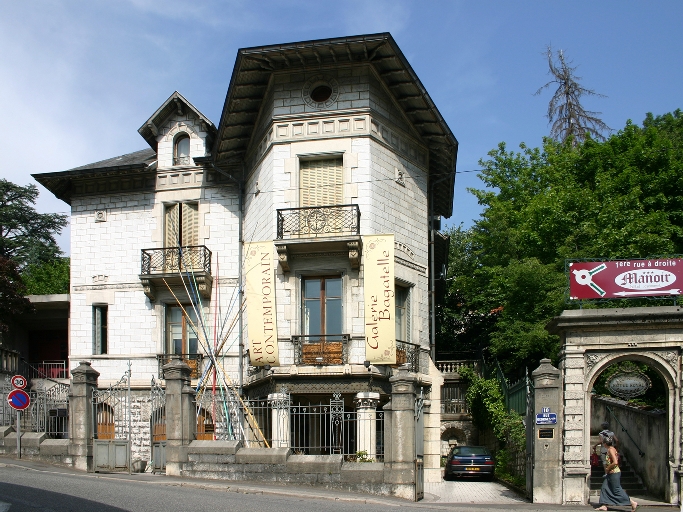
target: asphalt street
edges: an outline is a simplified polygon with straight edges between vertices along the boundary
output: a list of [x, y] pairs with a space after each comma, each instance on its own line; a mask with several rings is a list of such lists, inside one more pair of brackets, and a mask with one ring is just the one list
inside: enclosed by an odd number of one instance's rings
[[[37, 511], [72, 512], [110, 512], [131, 511], [138, 512], [219, 511], [250, 512], [266, 510], [270, 512], [290, 511], [305, 512], [338, 511], [358, 511], [360, 507], [367, 512], [384, 511], [392, 509], [412, 510], [487, 511], [515, 510], [536, 511], [561, 510], [591, 510], [591, 507], [564, 507], [535, 505], [527, 503], [497, 505], [465, 503], [452, 504], [437, 502], [424, 502], [415, 503], [400, 499], [348, 493], [308, 487], [265, 485], [254, 482], [228, 482], [180, 479], [161, 475], [87, 474], [30, 461], [16, 461], [9, 459], [0, 459], [0, 512], [33, 512]], [[654, 510], [663, 511], [661, 507], [642, 507], [641, 511]]]

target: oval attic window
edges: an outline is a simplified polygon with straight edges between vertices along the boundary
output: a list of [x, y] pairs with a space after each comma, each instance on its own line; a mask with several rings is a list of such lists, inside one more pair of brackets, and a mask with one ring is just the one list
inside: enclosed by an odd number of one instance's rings
[[319, 85], [310, 92], [310, 96], [313, 101], [317, 103], [321, 103], [324, 102], [330, 98], [332, 94], [332, 88], [327, 85]]

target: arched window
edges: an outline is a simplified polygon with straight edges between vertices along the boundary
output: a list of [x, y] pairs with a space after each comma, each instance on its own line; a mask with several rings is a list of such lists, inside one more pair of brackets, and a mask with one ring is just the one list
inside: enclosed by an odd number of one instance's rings
[[190, 137], [186, 134], [182, 134], [177, 137], [175, 141], [174, 154], [174, 165], [188, 165], [191, 163], [190, 156]]

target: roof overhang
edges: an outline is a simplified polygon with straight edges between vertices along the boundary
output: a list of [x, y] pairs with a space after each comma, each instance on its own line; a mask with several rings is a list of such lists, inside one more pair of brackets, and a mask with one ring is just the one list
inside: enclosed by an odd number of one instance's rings
[[429, 149], [429, 171], [434, 213], [450, 218], [452, 209], [458, 142], [419, 79], [391, 35], [387, 33], [364, 35], [240, 49], [237, 56], [212, 152], [214, 163], [222, 167], [243, 162], [251, 140], [259, 114], [272, 74], [279, 71], [293, 72], [316, 71], [322, 68], [346, 65], [367, 64], [371, 65], [401, 107]]

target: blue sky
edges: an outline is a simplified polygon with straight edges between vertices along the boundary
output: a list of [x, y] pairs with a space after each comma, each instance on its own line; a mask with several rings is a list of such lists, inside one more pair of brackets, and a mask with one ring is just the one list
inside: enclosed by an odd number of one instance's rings
[[[586, 107], [602, 112], [603, 120], [613, 128], [622, 128], [628, 118], [640, 124], [647, 112], [661, 114], [683, 107], [683, 69], [681, 65], [683, 2], [589, 1], [440, 1], [364, 0], [324, 1], [156, 0], [78, 1], [38, 0], [30, 2], [2, 2], [0, 8], [0, 106], [7, 124], [3, 133], [5, 153], [0, 164], [0, 176], [23, 185], [33, 181], [29, 174], [59, 171], [147, 147], [136, 130], [175, 89], [183, 94], [217, 125], [238, 48], [244, 47], [385, 31], [391, 32], [460, 142], [454, 213], [445, 225], [464, 223], [468, 227], [481, 210], [466, 188], [481, 186], [476, 175], [477, 161], [503, 140], [513, 148], [523, 141], [536, 147], [549, 130], [545, 114], [551, 91], [533, 97], [533, 93], [548, 80], [546, 62], [542, 54], [546, 44], [563, 50], [579, 69], [583, 85], [609, 97], [586, 100]], [[38, 210], [68, 212], [68, 206], [42, 189]], [[68, 253], [68, 229], [58, 240]]]

